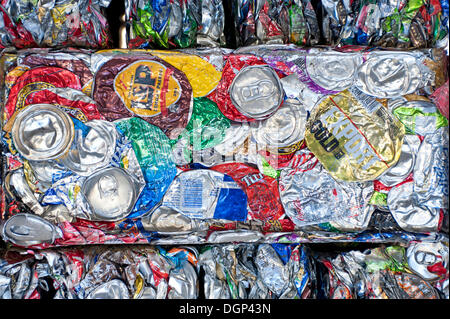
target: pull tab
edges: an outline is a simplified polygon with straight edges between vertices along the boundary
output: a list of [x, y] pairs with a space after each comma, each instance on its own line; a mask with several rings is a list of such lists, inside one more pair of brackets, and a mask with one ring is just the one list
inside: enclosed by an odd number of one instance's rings
[[437, 258], [433, 253], [422, 251], [416, 251], [414, 257], [417, 263], [424, 265], [432, 265], [436, 263], [437, 262]]
[[275, 88], [270, 80], [261, 80], [251, 85], [240, 88], [240, 92], [245, 101], [248, 102], [258, 99], [266, 98], [272, 96], [275, 92]]
[[99, 194], [101, 198], [109, 198], [115, 195], [117, 195], [118, 191], [118, 183], [116, 178], [112, 175], [104, 175], [99, 179], [98, 184]]

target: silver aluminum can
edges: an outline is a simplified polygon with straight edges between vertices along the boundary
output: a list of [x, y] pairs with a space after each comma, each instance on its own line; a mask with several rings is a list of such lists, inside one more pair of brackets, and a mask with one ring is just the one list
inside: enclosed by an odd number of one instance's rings
[[23, 169], [20, 168], [15, 170], [8, 173], [5, 177], [4, 184], [7, 191], [13, 195], [12, 189], [15, 195], [19, 196], [18, 200], [22, 201], [33, 213], [40, 215], [44, 213], [45, 209], [46, 208], [42, 207], [34, 193], [29, 186], [26, 180]]
[[421, 57], [417, 51], [417, 54], [405, 52], [373, 52], [367, 56], [367, 60], [359, 68], [357, 72], [355, 84], [360, 90], [369, 95], [381, 98], [394, 98], [413, 93], [418, 89], [424, 87], [428, 82], [431, 71], [419, 61]]
[[89, 204], [92, 214], [92, 219], [104, 221], [115, 221], [124, 218], [130, 213], [133, 208], [138, 196], [137, 184], [129, 174], [123, 169], [115, 167], [105, 169], [101, 169], [93, 174], [84, 181], [81, 187], [81, 192]]
[[268, 288], [278, 297], [282, 294], [284, 290], [288, 287], [290, 279], [289, 276], [289, 269], [285, 266], [275, 250], [271, 245], [267, 244], [262, 244], [258, 246], [255, 259], [256, 268], [257, 268], [259, 276], [267, 288]]
[[399, 159], [396, 164], [392, 166], [381, 175], [377, 178], [382, 184], [386, 186], [391, 187], [400, 183], [406, 179], [412, 171], [414, 167], [415, 162], [416, 154], [412, 145], [420, 145], [420, 140], [417, 135], [405, 135], [403, 142]]
[[355, 80], [355, 75], [359, 66], [363, 63], [362, 55], [359, 53], [343, 53], [336, 51], [312, 51], [311, 49], [306, 57], [306, 66], [308, 74], [315, 83], [328, 90], [333, 91], [342, 91], [352, 86]]
[[76, 130], [75, 137], [71, 148], [64, 157], [60, 159], [64, 166], [81, 176], [88, 176], [94, 171], [100, 168], [108, 165], [115, 151], [116, 140], [118, 134], [115, 126], [113, 123], [101, 120], [95, 120], [84, 123], [90, 130], [86, 133], [80, 131], [82, 130]]
[[309, 150], [305, 149], [297, 152], [305, 153], [308, 159], [293, 168], [288, 168], [282, 169], [279, 179], [279, 189], [281, 202], [286, 213], [296, 225], [300, 227], [327, 222], [341, 218], [347, 217], [351, 214], [348, 205], [350, 199], [348, 194], [338, 182], [329, 175], [318, 160], [312, 154]]
[[418, 202], [431, 208], [437, 208], [448, 209], [448, 204], [449, 188], [448, 184], [449, 154], [448, 127], [442, 127], [432, 134], [426, 135], [420, 145], [413, 172], [414, 176], [414, 185], [413, 190], [417, 197]]
[[414, 186], [413, 182], [409, 182], [394, 187], [388, 192], [387, 199], [387, 204], [390, 211], [396, 222], [403, 230], [411, 232], [436, 232], [439, 226], [440, 214], [440, 209], [426, 206], [419, 203], [417, 195], [414, 191], [413, 186]]
[[43, 104], [35, 104], [26, 107], [18, 114], [13, 124], [12, 131], [12, 138], [15, 147], [22, 156], [29, 160], [47, 160], [59, 158], [65, 154], [71, 146], [74, 136], [74, 126], [73, 122], [69, 116], [55, 105]]
[[369, 224], [372, 215], [375, 209], [375, 206], [369, 204], [372, 195], [374, 190], [373, 183], [369, 182], [362, 183], [356, 182], [347, 183], [345, 182], [340, 183], [340, 184], [349, 197], [349, 201], [346, 204], [351, 212], [350, 215], [330, 221], [330, 224], [335, 228], [341, 231], [348, 232], [360, 232], [365, 230]]
[[409, 268], [415, 273], [421, 277], [426, 280], [434, 280], [439, 279], [439, 274], [431, 272], [428, 267], [436, 264], [441, 263], [443, 267], [448, 269], [449, 255], [449, 247], [445, 245], [441, 242], [417, 242], [409, 245], [406, 251], [406, 255], [408, 263]]
[[126, 284], [122, 280], [118, 279], [113, 279], [96, 287], [86, 296], [86, 299], [130, 299], [130, 293]]
[[156, 231], [160, 234], [171, 234], [176, 233], [177, 235], [186, 234], [190, 233], [197, 230], [207, 230], [207, 226], [204, 224], [202, 228], [202, 223], [195, 219], [190, 218], [177, 209], [164, 206], [159, 206], [149, 214], [141, 217], [141, 221], [143, 228], [147, 231]]
[[268, 66], [255, 65], [248, 66], [240, 70], [233, 80], [229, 89], [229, 94], [233, 104], [239, 112], [248, 117], [258, 120], [264, 119], [272, 115], [280, 106], [284, 99], [284, 91], [282, 85], [278, 76], [274, 70]]
[[8, 218], [2, 227], [1, 234], [4, 239], [11, 242], [16, 245], [25, 247], [45, 243], [52, 244], [58, 238], [62, 237], [61, 231], [52, 224], [44, 219], [36, 215], [24, 213], [20, 213]]
[[270, 151], [276, 153], [292, 153], [296, 151], [296, 148], [290, 148], [295, 144], [303, 141], [307, 117], [307, 112], [297, 100], [291, 99], [293, 100], [286, 100], [278, 110], [269, 118], [262, 121], [258, 121], [250, 124], [252, 135], [259, 147], [264, 146]]
[[198, 296], [198, 277], [196, 272], [193, 266], [188, 262], [184, 262], [181, 267], [176, 268], [171, 270], [168, 282], [169, 289], [167, 296], [168, 299], [196, 299]]

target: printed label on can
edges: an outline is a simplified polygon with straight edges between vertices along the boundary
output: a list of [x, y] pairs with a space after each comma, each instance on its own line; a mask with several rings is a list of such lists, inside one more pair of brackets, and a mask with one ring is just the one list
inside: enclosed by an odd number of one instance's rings
[[172, 75], [172, 71], [162, 64], [156, 61], [138, 61], [131, 64], [115, 76], [114, 85], [114, 89], [128, 110], [139, 116], [150, 117], [163, 113], [165, 109], [178, 102], [181, 96], [181, 88], [180, 84]]

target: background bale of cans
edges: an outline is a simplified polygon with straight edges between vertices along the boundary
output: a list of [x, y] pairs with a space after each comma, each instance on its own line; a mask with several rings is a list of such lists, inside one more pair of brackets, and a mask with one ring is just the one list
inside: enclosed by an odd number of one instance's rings
[[[448, 225], [448, 175], [447, 120], [441, 113], [446, 94], [441, 91], [447, 81], [445, 53], [439, 49], [404, 51], [350, 49], [342, 50], [301, 48], [291, 45], [260, 45], [233, 50], [221, 49], [178, 51], [113, 50], [101, 51], [33, 49], [3, 54], [3, 113], [2, 237], [12, 244], [40, 248], [78, 244], [145, 243], [215, 243], [235, 241], [250, 242], [321, 242], [346, 241], [391, 242], [444, 236]], [[293, 132], [281, 140], [279, 132]]]
[[158, 246], [108, 247], [78, 247], [36, 251], [13, 249], [0, 252], [0, 299], [7, 299], [231, 299], [440, 299], [449, 297], [448, 242], [429, 242], [425, 241], [401, 245], [373, 245], [355, 250], [352, 246], [335, 246], [335, 252], [313, 245], [283, 244], [260, 244], [175, 246], [165, 247]]
[[191, 46], [220, 45], [233, 48], [258, 44], [285, 44], [290, 43], [303, 46], [329, 45], [334, 46], [353, 45], [410, 48], [448, 47], [449, 5], [447, 0], [398, 0], [392, 1], [342, 0], [244, 0], [222, 1], [218, 0], [198, 1], [159, 1], [131, 0], [125, 2], [125, 20], [121, 42], [121, 47], [136, 48], [183, 48]]
[[112, 43], [108, 18], [105, 13], [112, 0], [96, 0], [92, 1], [84, 0], [33, 1], [25, 0], [3, 0], [0, 6], [0, 48], [13, 47], [19, 48], [46, 47], [64, 47], [101, 48], [110, 47]]

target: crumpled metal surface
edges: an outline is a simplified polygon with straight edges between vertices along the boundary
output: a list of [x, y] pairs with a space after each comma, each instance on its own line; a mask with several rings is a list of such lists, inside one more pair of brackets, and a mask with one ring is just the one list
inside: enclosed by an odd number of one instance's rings
[[13, 1], [9, 0], [3, 2], [0, 8], [0, 17], [2, 21], [0, 31], [0, 47], [14, 46], [18, 48], [33, 47], [55, 47], [68, 46], [92, 48], [104, 48], [110, 46], [109, 24], [103, 12], [109, 5], [111, 0], [71, 0], [34, 2], [26, 0]]

